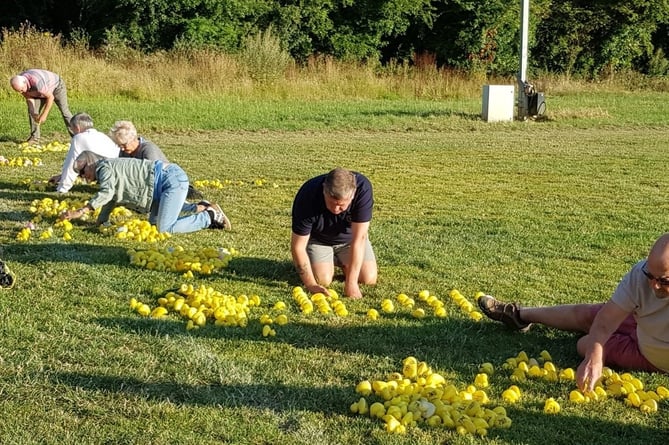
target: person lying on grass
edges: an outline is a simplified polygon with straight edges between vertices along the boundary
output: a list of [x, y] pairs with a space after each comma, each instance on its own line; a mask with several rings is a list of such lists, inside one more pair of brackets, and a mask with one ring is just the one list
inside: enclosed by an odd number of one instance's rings
[[527, 331], [534, 322], [558, 329], [586, 333], [577, 341], [577, 352], [584, 358], [577, 370], [577, 382], [581, 390], [592, 391], [602, 373], [603, 366], [654, 372], [669, 372], [669, 233], [665, 233], [656, 240], [647, 258], [635, 264], [623, 278], [610, 298], [606, 303], [561, 305], [538, 307], [522, 307], [515, 303], [504, 303], [487, 294], [478, 300], [478, 304], [483, 313], [493, 320], [499, 321], [516, 330]]
[[342, 168], [335, 168], [328, 173], [317, 176], [305, 182], [295, 196], [292, 209], [292, 223], [291, 252], [293, 261], [303, 283], [309, 292], [314, 293], [321, 292], [327, 294], [327, 288], [333, 279], [335, 265], [343, 268], [345, 278], [344, 295], [353, 298], [363, 297], [358, 284], [375, 285], [377, 280], [377, 262], [368, 234], [373, 208], [373, 196], [371, 183], [364, 175]]
[[[98, 193], [90, 199], [84, 207], [63, 213], [60, 218], [69, 220], [79, 218], [91, 211], [101, 208], [97, 221], [100, 225], [107, 222], [112, 211], [117, 206], [124, 206], [141, 213], [149, 213], [149, 222], [156, 225], [159, 232], [176, 233], [185, 233], [197, 231], [205, 228], [218, 229], [231, 229], [231, 223], [217, 204], [202, 205], [186, 203], [189, 179], [184, 172], [177, 164], [129, 158], [105, 159], [88, 150], [78, 156], [74, 164], [74, 170], [88, 181], [97, 181], [99, 188]], [[188, 212], [186, 216], [180, 216], [182, 212]]]

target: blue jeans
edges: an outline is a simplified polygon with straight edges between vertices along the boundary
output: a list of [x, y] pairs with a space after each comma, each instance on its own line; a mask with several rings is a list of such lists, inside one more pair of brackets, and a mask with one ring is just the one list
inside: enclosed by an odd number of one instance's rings
[[187, 203], [186, 198], [188, 192], [189, 180], [185, 172], [177, 164], [166, 164], [163, 168], [162, 173], [159, 178], [161, 191], [160, 196], [153, 201], [148, 221], [156, 225], [159, 232], [178, 233], [187, 233], [197, 231], [209, 227], [211, 223], [210, 215], [205, 211], [180, 217], [181, 212], [194, 212], [196, 205]]

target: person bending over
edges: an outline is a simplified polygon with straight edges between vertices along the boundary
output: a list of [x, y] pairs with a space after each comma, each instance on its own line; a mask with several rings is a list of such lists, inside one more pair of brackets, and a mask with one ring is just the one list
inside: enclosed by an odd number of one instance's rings
[[72, 136], [69, 126], [72, 115], [69, 109], [65, 83], [58, 74], [42, 69], [29, 69], [14, 76], [10, 79], [10, 86], [25, 98], [28, 110], [31, 132], [27, 142], [31, 144], [39, 143], [40, 137], [40, 125], [45, 122], [54, 102], [61, 112], [65, 125]]
[[[110, 131], [110, 136], [121, 149], [120, 157], [154, 160], [159, 160], [165, 162], [170, 162], [160, 148], [154, 143], [138, 135], [135, 125], [130, 121], [121, 120], [116, 122]], [[203, 199], [203, 194], [189, 183], [187, 199]], [[202, 201], [201, 205], [207, 206], [208, 201]]]
[[86, 113], [76, 113], [70, 121], [70, 130], [74, 135], [71, 140], [69, 149], [64, 161], [60, 174], [52, 176], [49, 180], [50, 183], [57, 184], [57, 193], [67, 193], [73, 185], [77, 175], [73, 168], [75, 160], [79, 155], [85, 151], [90, 151], [98, 155], [103, 158], [115, 158], [119, 157], [119, 147], [105, 134], [96, 130], [93, 126], [93, 121], [90, 115]]

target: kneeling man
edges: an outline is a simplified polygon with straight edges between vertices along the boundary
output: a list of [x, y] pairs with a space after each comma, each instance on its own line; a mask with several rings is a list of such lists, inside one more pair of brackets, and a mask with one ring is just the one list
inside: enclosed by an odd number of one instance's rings
[[375, 255], [368, 237], [368, 232], [373, 210], [373, 195], [371, 183], [364, 175], [341, 168], [336, 168], [328, 173], [314, 177], [303, 184], [294, 200], [292, 210], [292, 224], [291, 253], [296, 268], [306, 289], [312, 293], [321, 292], [327, 294], [327, 288], [333, 280], [335, 266], [341, 267], [344, 271], [345, 283], [344, 292], [346, 296], [353, 298], [363, 297], [358, 284], [375, 285], [377, 278], [377, 265]]

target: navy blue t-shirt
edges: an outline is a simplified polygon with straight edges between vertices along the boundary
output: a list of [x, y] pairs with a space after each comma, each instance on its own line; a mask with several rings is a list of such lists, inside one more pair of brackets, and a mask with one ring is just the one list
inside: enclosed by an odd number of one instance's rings
[[326, 208], [323, 187], [327, 174], [320, 175], [309, 180], [302, 185], [294, 200], [292, 210], [292, 231], [296, 234], [301, 236], [310, 235], [312, 239], [322, 244], [329, 245], [342, 244], [350, 242], [352, 237], [351, 222], [361, 223], [372, 221], [373, 193], [370, 181], [362, 174], [354, 172], [357, 186], [352, 202], [348, 209], [338, 215], [334, 215]]

